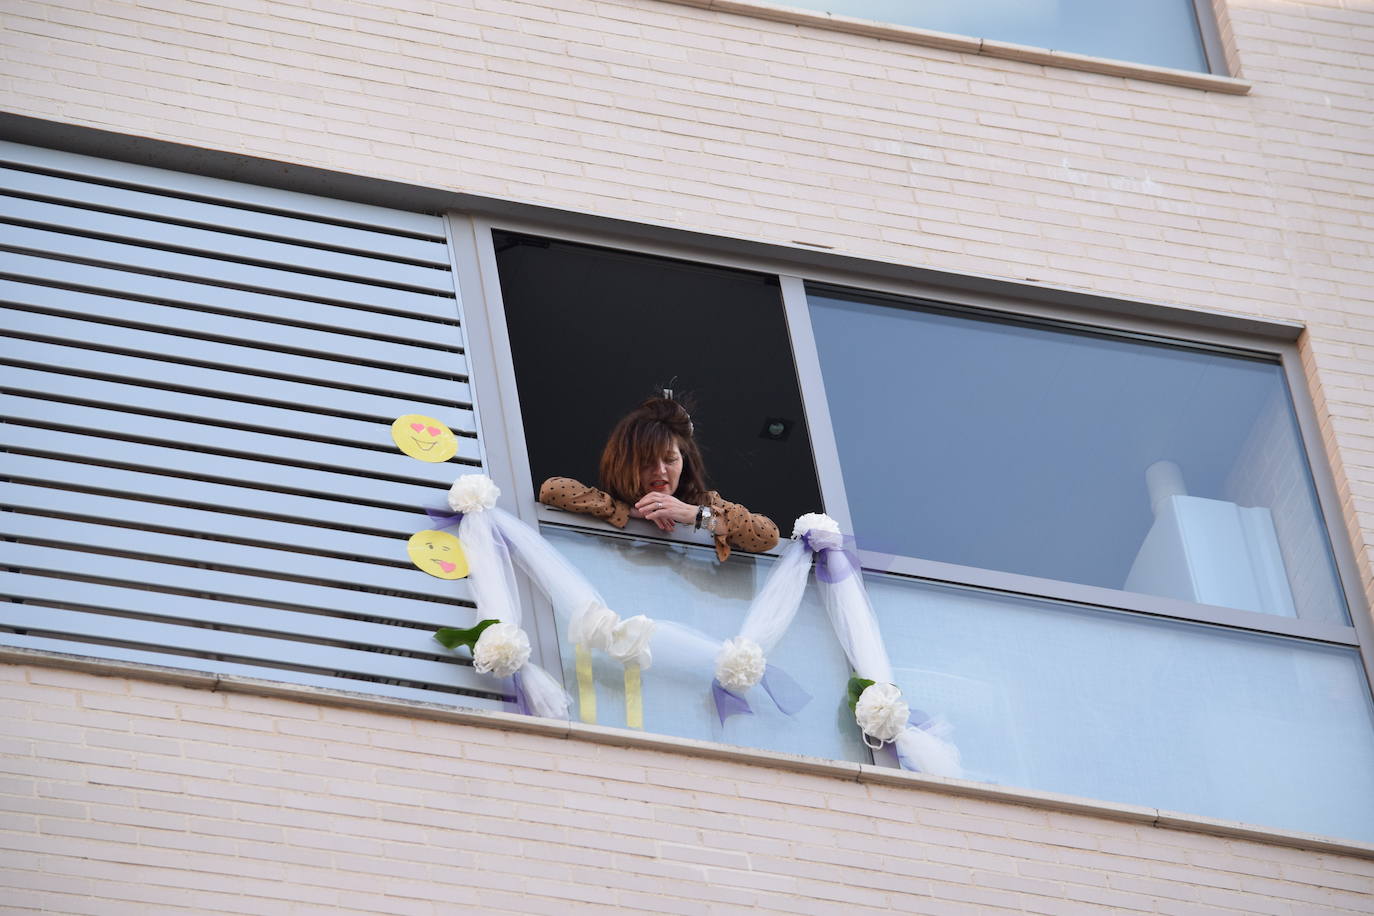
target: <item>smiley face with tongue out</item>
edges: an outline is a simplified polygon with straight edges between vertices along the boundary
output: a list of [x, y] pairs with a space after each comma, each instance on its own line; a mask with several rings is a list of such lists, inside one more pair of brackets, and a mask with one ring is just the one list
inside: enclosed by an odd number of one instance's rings
[[412, 535], [407, 543], [407, 552], [414, 565], [423, 571], [438, 578], [450, 580], [466, 577], [470, 571], [460, 540], [451, 533], [427, 528]]

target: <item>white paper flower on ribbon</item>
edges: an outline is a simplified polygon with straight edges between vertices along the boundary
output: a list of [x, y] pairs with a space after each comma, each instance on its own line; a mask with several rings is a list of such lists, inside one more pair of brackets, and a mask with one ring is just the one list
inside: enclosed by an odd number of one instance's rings
[[469, 474], [458, 477], [451, 486], [447, 499], [450, 510], [467, 514], [483, 511], [494, 507], [501, 491], [488, 476], [481, 474]]
[[865, 734], [883, 742], [894, 740], [907, 726], [910, 715], [909, 705], [902, 699], [901, 691], [894, 685], [883, 683], [873, 683], [863, 690], [855, 706], [855, 718], [858, 725]]
[[489, 673], [499, 677], [508, 677], [520, 669], [529, 659], [531, 648], [527, 635], [518, 627], [510, 623], [497, 623], [486, 628], [479, 637], [473, 649], [473, 668], [480, 673]]
[[583, 645], [590, 649], [608, 650], [611, 644], [614, 630], [621, 622], [618, 614], [604, 605], [597, 602], [589, 602], [580, 614], [572, 620], [568, 631], [570, 641], [575, 645]]
[[626, 665], [633, 663], [646, 670], [651, 666], [652, 660], [649, 642], [657, 626], [656, 622], [642, 614], [620, 621], [612, 630], [610, 643], [605, 650], [614, 658]]
[[734, 691], [743, 691], [751, 688], [760, 682], [766, 672], [766, 659], [762, 649], [756, 642], [742, 636], [725, 641], [716, 659], [715, 679], [725, 688]]
[[821, 513], [808, 513], [796, 518], [792, 537], [797, 540], [810, 534], [809, 543], [814, 550], [842, 547], [843, 539], [839, 524], [833, 518]]

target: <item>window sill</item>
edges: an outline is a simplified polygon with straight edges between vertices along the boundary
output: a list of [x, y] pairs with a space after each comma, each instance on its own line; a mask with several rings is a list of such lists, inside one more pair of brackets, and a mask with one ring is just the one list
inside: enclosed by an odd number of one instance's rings
[[1235, 78], [1115, 60], [890, 24], [852, 17], [802, 10], [750, 0], [665, 0], [673, 3], [798, 25], [814, 27], [917, 45], [1030, 63], [1236, 95], [1246, 95], [1252, 87], [1249, 82]]
[[645, 732], [404, 699], [357, 694], [335, 689], [277, 682], [248, 677], [85, 657], [41, 650], [0, 646], [0, 664], [29, 665], [81, 671], [100, 676], [131, 678], [213, 691], [261, 696], [447, 722], [457, 725], [524, 733], [618, 747], [638, 748], [689, 757], [720, 760], [864, 783], [883, 785], [1088, 816], [1167, 829], [1248, 840], [1312, 852], [1330, 852], [1374, 860], [1374, 844], [1165, 811], [1150, 807], [1106, 802], [1060, 794], [912, 773], [898, 769], [665, 736]]

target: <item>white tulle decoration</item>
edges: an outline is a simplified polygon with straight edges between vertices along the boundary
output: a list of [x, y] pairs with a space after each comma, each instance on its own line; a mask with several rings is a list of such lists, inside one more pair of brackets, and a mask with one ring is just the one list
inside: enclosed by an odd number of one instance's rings
[[658, 623], [644, 615], [636, 615], [615, 625], [611, 633], [610, 642], [605, 651], [623, 664], [637, 664], [642, 669], [649, 669], [652, 663], [652, 654], [650, 648], [650, 642]]
[[451, 511], [466, 513], [476, 513], [492, 509], [500, 495], [500, 490], [490, 478], [482, 474], [469, 474], [456, 478], [449, 491], [447, 501]]
[[901, 691], [893, 684], [874, 683], [865, 688], [858, 699], [855, 709], [855, 719], [861, 730], [867, 735], [881, 742], [893, 741], [907, 726], [910, 715], [909, 705], [902, 699]]
[[610, 646], [614, 630], [620, 623], [619, 614], [597, 601], [591, 601], [571, 622], [568, 628], [568, 638], [575, 645], [582, 645], [590, 649], [608, 650]]
[[821, 513], [807, 513], [797, 518], [795, 522], [792, 537], [798, 539], [810, 534], [813, 547], [817, 549], [840, 546], [842, 542], [842, 534], [839, 524], [833, 518]]
[[762, 648], [753, 640], [741, 636], [725, 641], [716, 659], [715, 678], [724, 688], [735, 691], [742, 691], [750, 689], [761, 681], [766, 671], [766, 659]]
[[[853, 567], [851, 558], [839, 550], [825, 550], [816, 556], [818, 589], [836, 635], [855, 673], [860, 677], [875, 682], [874, 686], [893, 686], [893, 670], [877, 620], [863, 583], [861, 572]], [[899, 761], [903, 767], [938, 776], [961, 777], [962, 771], [958, 749], [948, 738], [949, 728], [941, 719], [918, 728], [907, 725], [892, 738]]]
[[[498, 528], [503, 512], [494, 507], [496, 488], [492, 484], [489, 490], [480, 484], [457, 485], [465, 479], [483, 475], [468, 475], [455, 483], [455, 489], [466, 495], [467, 488], [472, 488], [475, 500], [471, 505], [480, 505], [488, 498], [493, 506], [483, 506], [481, 511], [465, 511], [458, 532], [470, 565], [469, 586], [482, 618], [491, 618], [520, 630], [522, 623], [522, 609], [518, 598], [511, 559], [515, 547], [507, 547], [508, 540]], [[527, 657], [518, 673], [529, 710], [536, 716], [566, 719], [571, 702], [561, 683]], [[493, 626], [483, 633], [483, 637], [497, 627]]]
[[893, 744], [902, 767], [931, 775], [957, 777], [962, 775], [960, 756], [957, 748], [950, 739], [951, 726], [941, 717], [919, 728], [908, 727], [897, 735]]
[[486, 628], [478, 638], [473, 650], [473, 668], [480, 673], [489, 673], [499, 677], [509, 677], [522, 668], [529, 659], [531, 648], [527, 635], [516, 625], [509, 623], [497, 623]]

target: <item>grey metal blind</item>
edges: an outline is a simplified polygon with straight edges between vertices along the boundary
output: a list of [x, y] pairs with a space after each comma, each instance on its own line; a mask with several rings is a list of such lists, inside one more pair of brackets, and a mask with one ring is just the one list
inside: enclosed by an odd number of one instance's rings
[[[481, 461], [443, 219], [0, 142], [0, 309], [4, 337], [0, 375], [0, 643], [473, 705], [500, 703], [491, 683], [432, 642], [432, 629], [474, 620], [466, 583], [430, 578], [407, 562], [406, 538], [429, 524], [420, 507], [440, 504], [453, 477]], [[460, 437], [455, 461], [428, 465], [400, 454], [390, 440], [390, 421], [407, 412], [442, 418]]]

